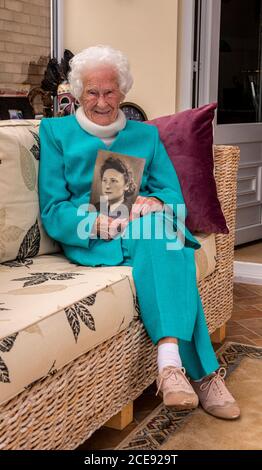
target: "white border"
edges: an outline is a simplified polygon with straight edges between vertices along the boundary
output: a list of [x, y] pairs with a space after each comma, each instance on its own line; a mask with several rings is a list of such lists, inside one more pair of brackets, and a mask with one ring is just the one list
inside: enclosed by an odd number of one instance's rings
[[242, 283], [262, 285], [262, 264], [256, 263], [236, 261], [234, 261], [234, 282], [237, 283]]
[[198, 106], [204, 105], [213, 101], [217, 101], [219, 62], [219, 49], [220, 27], [221, 4], [221, 0], [202, 0], [201, 19], [200, 46], [200, 59], [199, 82], [199, 101]]
[[195, 0], [179, 0], [178, 7], [179, 22], [178, 44], [179, 52], [178, 50], [177, 73], [177, 111], [182, 111], [189, 108], [192, 108], [192, 99], [193, 77], [193, 62], [194, 40], [194, 24], [195, 4]]

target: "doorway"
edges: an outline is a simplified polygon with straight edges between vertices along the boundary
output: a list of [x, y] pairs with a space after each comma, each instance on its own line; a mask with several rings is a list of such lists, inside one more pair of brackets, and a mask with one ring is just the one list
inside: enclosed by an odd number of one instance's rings
[[214, 130], [214, 142], [218, 144], [235, 145], [239, 146], [241, 155], [238, 176], [236, 236], [235, 246], [257, 240], [262, 240], [262, 0], [196, 0], [194, 4], [195, 27], [194, 32], [193, 67], [193, 82], [192, 105], [196, 107], [214, 101], [218, 103], [217, 115]]

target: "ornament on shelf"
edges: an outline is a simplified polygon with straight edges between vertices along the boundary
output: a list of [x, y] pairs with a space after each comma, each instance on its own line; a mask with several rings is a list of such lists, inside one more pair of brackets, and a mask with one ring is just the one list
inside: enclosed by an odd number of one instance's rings
[[57, 91], [58, 105], [59, 114], [64, 115], [75, 114], [76, 109], [79, 105], [78, 101], [76, 101], [70, 91], [70, 87], [69, 83], [66, 81], [58, 85]]
[[51, 93], [53, 97], [57, 96], [58, 100], [58, 116], [62, 116], [75, 113], [75, 111], [79, 104], [75, 99], [70, 92], [70, 86], [68, 80], [68, 74], [70, 71], [70, 66], [69, 62], [75, 56], [69, 49], [65, 49], [63, 57], [60, 64], [58, 62], [55, 58], [50, 59], [45, 72], [44, 78], [41, 83], [41, 87], [42, 89]]

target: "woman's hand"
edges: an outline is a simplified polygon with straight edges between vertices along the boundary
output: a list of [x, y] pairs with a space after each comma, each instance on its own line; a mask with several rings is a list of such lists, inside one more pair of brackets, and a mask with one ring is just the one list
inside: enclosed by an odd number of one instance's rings
[[135, 219], [143, 216], [151, 212], [155, 212], [162, 211], [163, 209], [163, 202], [158, 199], [154, 197], [148, 197], [138, 196], [136, 199], [135, 203], [133, 204], [132, 209], [130, 215], [130, 220], [134, 220]]
[[95, 227], [96, 233], [98, 237], [105, 240], [105, 241], [109, 241], [116, 237], [119, 233], [123, 232], [130, 220], [126, 219], [114, 219], [108, 216], [103, 214], [99, 214], [99, 215], [96, 219], [95, 223]]

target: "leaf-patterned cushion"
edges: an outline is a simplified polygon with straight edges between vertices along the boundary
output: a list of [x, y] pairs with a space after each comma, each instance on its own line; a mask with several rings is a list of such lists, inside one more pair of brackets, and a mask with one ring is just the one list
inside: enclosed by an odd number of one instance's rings
[[102, 267], [96, 268], [81, 266], [71, 263], [61, 253], [34, 257], [30, 265], [17, 266], [16, 262], [0, 265], [0, 283], [2, 292], [0, 306], [1, 323], [0, 336], [0, 404], [19, 393], [35, 381], [59, 369], [81, 355], [125, 329], [138, 314], [135, 290], [130, 267]]
[[15, 120], [0, 121], [0, 262], [15, 260], [19, 264], [23, 263], [30, 264], [30, 259], [37, 255], [58, 252], [59, 248], [57, 244], [47, 236], [42, 226], [39, 213], [38, 192], [38, 185], [39, 139], [38, 135], [39, 121]]
[[[1, 324], [0, 335], [0, 403], [14, 396], [35, 381], [59, 369], [77, 357], [125, 329], [133, 318], [140, 314], [134, 286], [131, 267], [92, 267], [80, 266], [70, 262], [61, 254], [36, 256], [24, 263], [19, 263], [17, 260], [0, 265], [1, 300], [0, 305]], [[214, 272], [216, 252], [214, 235], [200, 235], [196, 237], [202, 245], [200, 249], [195, 251], [198, 281]]]

